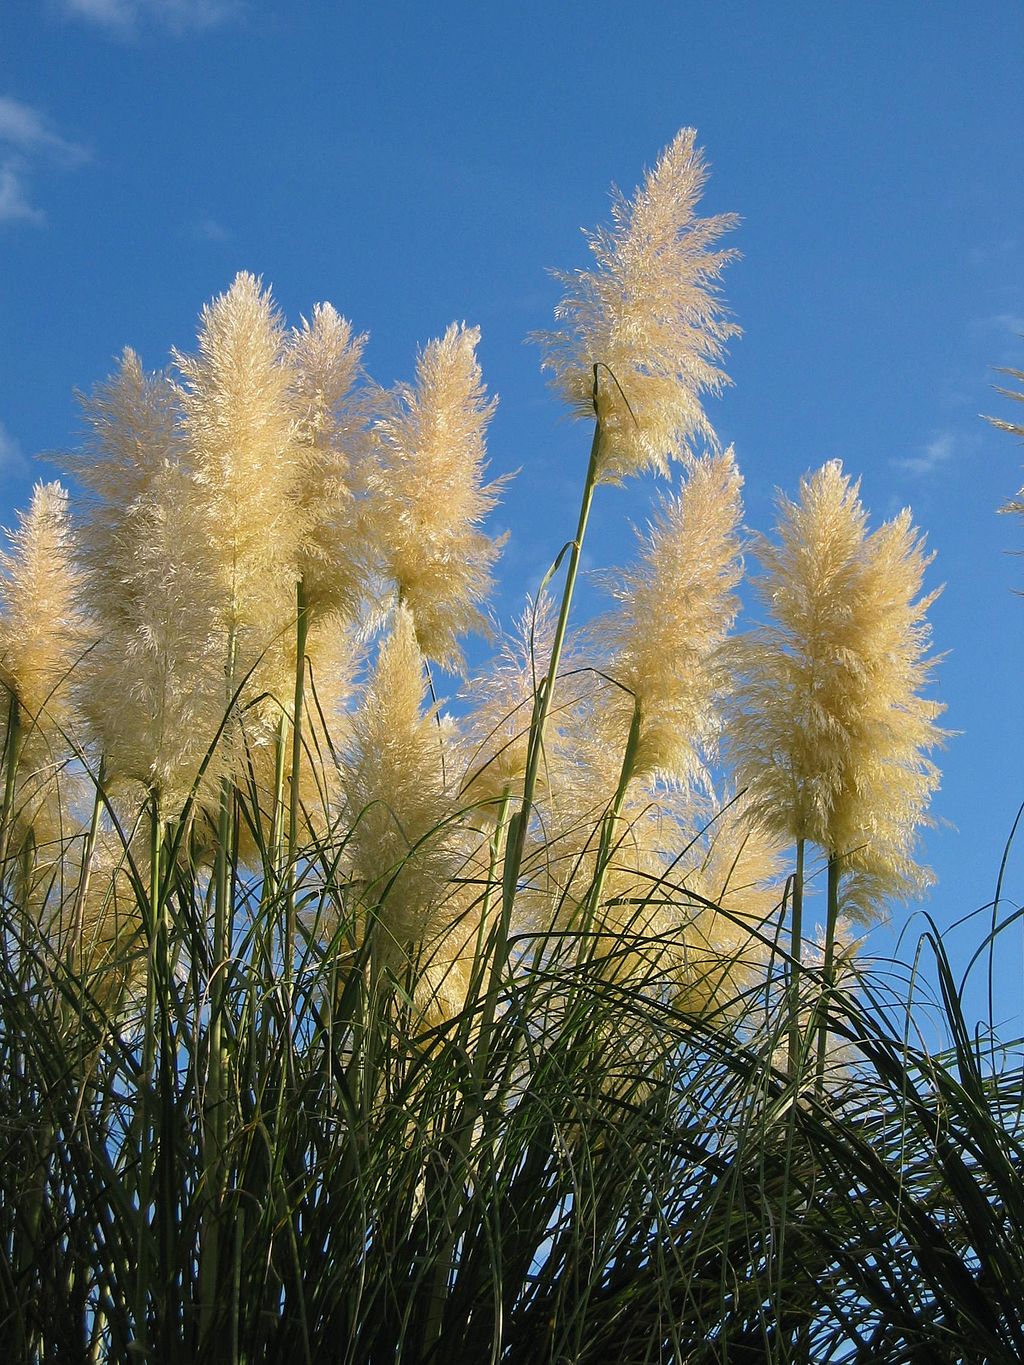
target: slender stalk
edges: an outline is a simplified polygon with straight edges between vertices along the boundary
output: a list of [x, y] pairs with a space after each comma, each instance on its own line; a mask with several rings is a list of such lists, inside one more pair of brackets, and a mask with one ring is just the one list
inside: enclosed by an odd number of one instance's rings
[[[504, 901], [493, 941], [488, 984], [482, 1010], [475, 1059], [475, 1067], [478, 1079], [482, 1081], [489, 1041], [489, 1035], [494, 1019], [502, 972], [507, 958], [510, 923]], [[507, 820], [511, 797], [506, 785], [499, 806], [495, 830], [491, 840], [487, 886], [485, 890], [481, 917], [480, 948], [485, 941], [498, 865], [507, 832]]]
[[290, 1018], [295, 928], [295, 885], [300, 805], [300, 779], [302, 752], [302, 728], [305, 676], [305, 658], [309, 624], [309, 611], [303, 580], [297, 582], [296, 667], [292, 730], [292, 758], [288, 834], [288, 891], [286, 902], [284, 965], [287, 1009]]
[[497, 881], [498, 866], [504, 847], [507, 830], [508, 812], [511, 801], [510, 788], [506, 785], [501, 796], [497, 812], [495, 829], [490, 842], [488, 876], [482, 907], [482, 922], [486, 926], [492, 906], [493, 891]]
[[[220, 1254], [220, 1209], [224, 1142], [226, 1130], [226, 1059], [224, 1047], [224, 1015], [226, 991], [226, 967], [229, 951], [231, 907], [231, 880], [230, 873], [233, 791], [230, 777], [224, 776], [221, 781], [217, 844], [214, 869], [214, 929], [210, 972], [209, 1063], [204, 1113], [204, 1217], [201, 1235], [200, 1278], [200, 1341], [206, 1346], [216, 1317], [216, 1301]], [[229, 705], [233, 695], [236, 648], [234, 628], [229, 632], [226, 669], [226, 693]]]
[[91, 879], [92, 865], [98, 835], [105, 771], [105, 760], [101, 758], [96, 779], [96, 788], [83, 857], [82, 869], [76, 894], [70, 941], [67, 946], [66, 959], [69, 969], [75, 970], [75, 953], [78, 952], [78, 970], [84, 970], [84, 955], [81, 950], [84, 931], [84, 911]]
[[789, 1058], [789, 1070], [791, 1079], [797, 1079], [802, 1049], [802, 1032], [800, 1024], [800, 1004], [802, 941], [803, 936], [802, 925], [803, 893], [805, 853], [805, 839], [799, 838], [796, 844], [796, 861], [793, 879], [790, 943], [791, 950], [790, 977]]
[[277, 890], [283, 880], [286, 840], [284, 787], [285, 781], [285, 757], [288, 729], [288, 717], [282, 708], [275, 740], [275, 774], [272, 823], [271, 828], [271, 856], [274, 875], [272, 888], [268, 887], [264, 891]]
[[[522, 863], [543, 747], [546, 725], [550, 713], [589, 516], [596, 487], [602, 438], [601, 420], [596, 417], [589, 461], [583, 490], [576, 534], [573, 540], [560, 609], [553, 640], [549, 667], [537, 690], [532, 716], [522, 804], [512, 819], [503, 875], [503, 919], [507, 925]], [[598, 366], [594, 366], [594, 408], [597, 415]]]
[[641, 708], [638, 700], [634, 699], [633, 712], [617, 786], [611, 805], [603, 818], [595, 876], [587, 897], [585, 922], [583, 927], [584, 939], [589, 932], [599, 910], [608, 868], [613, 854], [617, 827], [628, 788], [635, 771], [641, 726]]
[[155, 808], [151, 856], [156, 951], [154, 968], [159, 1016], [159, 1055], [157, 1068], [160, 1124], [156, 1150], [157, 1194], [153, 1219], [158, 1233], [156, 1240], [158, 1273], [156, 1283], [157, 1317], [157, 1341], [163, 1358], [172, 1358], [180, 1330], [179, 1304], [174, 1302], [175, 1256], [174, 1252], [177, 1233], [176, 1165], [177, 1055], [174, 1034], [175, 1005], [170, 946], [170, 928], [167, 901], [173, 878], [166, 854], [168, 829]]
[[152, 1191], [155, 1164], [152, 1104], [154, 1075], [157, 1053], [157, 1015], [161, 1005], [166, 1009], [168, 1003], [157, 998], [161, 983], [158, 972], [160, 939], [161, 897], [162, 824], [157, 793], [150, 792], [150, 889], [146, 926], [149, 942], [140, 1101], [140, 1155], [138, 1195], [138, 1219], [136, 1228], [135, 1338], [145, 1346], [148, 1341], [148, 1297], [154, 1278], [151, 1271], [153, 1244], [152, 1231], [155, 1214]]
[[828, 1016], [835, 975], [835, 936], [839, 910], [839, 885], [841, 858], [834, 853], [829, 855], [827, 873], [827, 920], [822, 973], [823, 985], [819, 1007], [820, 1020], [817, 1044], [816, 1089], [819, 1096], [823, 1093], [827, 1052]]
[[[508, 926], [503, 907], [493, 940], [487, 988], [483, 1000], [478, 1035], [472, 1052], [474, 1087], [467, 1096], [456, 1124], [456, 1147], [463, 1165], [469, 1165], [473, 1136], [482, 1112], [483, 1092], [492, 1032], [503, 971], [508, 951]], [[448, 1279], [457, 1243], [455, 1230], [451, 1229], [436, 1260], [424, 1336], [428, 1349], [441, 1336], [444, 1308], [448, 1291]], [[484, 895], [476, 958], [481, 961], [498, 867], [507, 831], [508, 812], [511, 802], [510, 790], [506, 785], [500, 799], [494, 832], [491, 839], [487, 886]], [[473, 981], [479, 982], [474, 966]]]
[[4, 767], [4, 786], [2, 810], [0, 814], [0, 874], [5, 867], [11, 832], [17, 771], [20, 752], [21, 729], [20, 720], [20, 705], [15, 690], [10, 686], [9, 696], [6, 741], [3, 759]]

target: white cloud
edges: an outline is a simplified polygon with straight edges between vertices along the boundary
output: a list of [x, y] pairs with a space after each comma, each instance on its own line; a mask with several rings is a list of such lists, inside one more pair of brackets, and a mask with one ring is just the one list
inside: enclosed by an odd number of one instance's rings
[[21, 221], [39, 225], [45, 224], [45, 215], [43, 211], [32, 205], [28, 198], [21, 169], [15, 161], [0, 163], [0, 223]]
[[26, 459], [19, 443], [7, 429], [0, 421], [0, 473], [22, 472], [26, 467]]
[[33, 170], [42, 162], [56, 163], [65, 167], [74, 167], [88, 160], [89, 154], [86, 148], [61, 136], [40, 111], [9, 96], [0, 95], [0, 222], [24, 222], [39, 225], [45, 223], [45, 213], [32, 203], [28, 186]]
[[180, 35], [190, 32], [200, 32], [216, 26], [233, 17], [239, 10], [238, 0], [63, 0], [64, 10], [74, 16], [98, 24], [116, 36], [131, 37], [143, 27], [158, 26]]
[[195, 234], [200, 238], [209, 242], [219, 244], [229, 242], [231, 235], [229, 231], [219, 220], [210, 215], [204, 214], [197, 219], [194, 225]]
[[923, 477], [932, 475], [949, 461], [956, 452], [959, 444], [958, 438], [953, 432], [944, 432], [936, 436], [921, 449], [917, 455], [892, 460], [891, 463], [894, 468], [916, 476]]
[[73, 165], [88, 159], [88, 153], [85, 148], [66, 139], [56, 132], [45, 117], [38, 110], [9, 96], [0, 95], [0, 141], [10, 149], [27, 156], [46, 155]]

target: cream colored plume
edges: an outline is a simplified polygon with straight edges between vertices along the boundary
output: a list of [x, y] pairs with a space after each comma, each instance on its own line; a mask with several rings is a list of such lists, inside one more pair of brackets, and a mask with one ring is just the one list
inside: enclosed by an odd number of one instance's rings
[[[355, 630], [345, 625], [336, 613], [319, 618], [314, 614], [305, 648], [306, 674], [299, 768], [299, 839], [323, 839], [342, 798], [342, 778], [339, 757], [350, 743], [352, 718], [348, 708], [354, 689], [356, 673], [366, 651]], [[244, 786], [252, 808], [259, 811], [264, 832], [270, 830], [283, 792], [278, 791], [277, 745], [266, 742], [267, 724], [275, 714], [280, 718], [281, 708], [268, 709], [263, 725], [252, 738], [245, 759]], [[282, 652], [282, 677], [297, 667], [294, 637], [284, 640]], [[254, 862], [259, 849], [244, 833], [240, 832], [240, 850], [245, 861]], [[287, 736], [283, 801], [287, 804], [291, 780], [291, 736]]]
[[223, 637], [225, 664], [230, 656], [228, 695], [251, 668], [255, 670], [245, 692], [250, 697], [267, 691], [283, 705], [294, 687], [294, 675], [288, 676], [285, 639], [294, 631], [298, 549], [301, 527], [295, 501], [297, 454], [293, 399], [294, 373], [287, 361], [283, 329], [269, 294], [252, 275], [241, 273], [228, 291], [203, 309], [196, 357], [174, 353], [182, 378], [179, 395], [189, 462], [207, 524], [211, 569]]
[[[179, 434], [176, 392], [164, 374], [145, 375], [136, 354], [126, 349], [117, 373], [82, 403], [93, 434], [85, 452], [65, 460], [92, 495], [85, 508], [80, 535], [83, 575], [82, 596], [88, 615], [91, 646], [78, 672], [79, 701], [102, 751], [108, 783], [136, 782], [157, 795], [165, 817], [178, 815], [193, 788], [224, 711], [224, 645], [207, 512], [191, 473], [187, 449]], [[216, 762], [207, 772], [203, 791], [210, 796], [218, 769]]]
[[430, 341], [418, 358], [416, 387], [401, 385], [392, 393], [389, 408], [376, 424], [377, 458], [369, 476], [370, 494], [368, 516], [389, 577], [396, 583], [400, 601], [411, 610], [422, 654], [449, 669], [461, 669], [463, 659], [458, 637], [471, 630], [487, 630], [481, 608], [491, 590], [493, 566], [502, 545], [479, 530], [483, 520], [494, 507], [502, 480], [484, 484], [485, 433], [497, 400], [487, 400], [475, 352], [480, 330], [453, 324], [441, 339]]
[[921, 595], [924, 574], [932, 560], [906, 509], [871, 535], [866, 546], [863, 595], [859, 598], [861, 651], [866, 684], [861, 706], [847, 727], [849, 750], [844, 783], [836, 798], [831, 825], [832, 849], [841, 855], [846, 881], [843, 906], [848, 916], [866, 920], [885, 895], [904, 898], [918, 894], [933, 881], [930, 871], [919, 866], [913, 857], [917, 831], [928, 822], [928, 807], [941, 778], [938, 768], [926, 755], [941, 744], [948, 734], [935, 723], [946, 707], [919, 694], [930, 681], [936, 659], [928, 657], [932, 631], [925, 615], [940, 590]]
[[368, 456], [367, 401], [357, 390], [366, 335], [354, 335], [351, 325], [329, 304], [317, 304], [312, 319], [290, 334], [287, 354], [294, 371], [295, 443], [295, 498], [298, 521], [297, 569], [303, 583], [306, 604], [313, 615], [336, 614], [349, 621], [355, 618], [366, 590], [370, 551], [355, 494], [365, 476], [364, 466]]
[[609, 655], [607, 670], [620, 688], [611, 702], [620, 713], [619, 730], [625, 740], [634, 704], [640, 707], [639, 743], [633, 767], [634, 778], [657, 774], [688, 786], [702, 782], [705, 758], [718, 730], [717, 701], [725, 682], [720, 650], [738, 609], [734, 591], [742, 576], [738, 532], [742, 480], [731, 450], [694, 462], [680, 494], [662, 501], [660, 511], [641, 545], [640, 563], [628, 571], [602, 575], [619, 607], [597, 624], [596, 633]]
[[411, 611], [402, 605], [396, 611], [391, 635], [382, 644], [374, 673], [352, 721], [353, 741], [346, 779], [348, 846], [352, 875], [360, 889], [365, 928], [369, 916], [376, 922], [377, 947], [396, 971], [404, 970], [420, 953], [432, 954], [438, 936], [447, 927], [445, 909], [450, 882], [461, 862], [450, 824], [453, 808], [447, 788], [446, 749], [452, 737], [434, 710], [426, 709], [426, 679]]
[[602, 426], [598, 480], [614, 481], [648, 468], [667, 473], [669, 460], [690, 456], [695, 445], [714, 445], [714, 434], [700, 402], [704, 393], [718, 393], [729, 380], [718, 366], [729, 338], [738, 333], [718, 297], [717, 280], [735, 252], [711, 249], [720, 236], [738, 222], [732, 214], [699, 219], [694, 211], [707, 177], [703, 153], [695, 146], [696, 130], [684, 129], [676, 136], [630, 201], [616, 191], [612, 206], [613, 225], [588, 234], [588, 245], [597, 262], [595, 270], [558, 275], [567, 293], [555, 312], [564, 329], [539, 335], [556, 387], [581, 415], [593, 416], [594, 365], [598, 365], [597, 412]]
[[0, 553], [0, 737], [4, 784], [13, 770], [12, 801], [4, 843], [8, 852], [31, 846], [33, 869], [21, 868], [37, 882], [48, 879], [59, 864], [75, 823], [74, 809], [84, 792], [69, 766], [76, 742], [80, 742], [73, 700], [73, 672], [85, 645], [77, 606], [78, 574], [74, 564], [67, 492], [57, 483], [36, 484], [28, 513], [18, 513], [18, 527], [9, 533], [10, 551]]
[[907, 512], [869, 536], [858, 493], [835, 460], [803, 480], [798, 504], [781, 499], [777, 546], [761, 540], [758, 551], [765, 573], [758, 586], [775, 619], [738, 642], [734, 656], [738, 673], [733, 734], [737, 785], [748, 789], [752, 815], [782, 838], [813, 840], [829, 855], [839, 856], [851, 877], [843, 908], [862, 915], [879, 912], [882, 897], [908, 895], [927, 883], [928, 874], [912, 860], [918, 831], [939, 775], [925, 755], [944, 738], [934, 721], [943, 707], [918, 695], [933, 667], [926, 655], [931, 633], [924, 615], [935, 594], [917, 598], [927, 560]]

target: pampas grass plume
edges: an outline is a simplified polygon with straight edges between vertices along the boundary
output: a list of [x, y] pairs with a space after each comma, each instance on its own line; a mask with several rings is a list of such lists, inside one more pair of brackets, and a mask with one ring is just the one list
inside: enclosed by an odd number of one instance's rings
[[463, 660], [459, 637], [470, 630], [487, 631], [481, 608], [492, 587], [492, 569], [502, 545], [481, 532], [480, 523], [495, 506], [502, 481], [483, 483], [486, 430], [497, 402], [487, 399], [475, 353], [480, 329], [452, 324], [442, 338], [429, 342], [417, 360], [415, 386], [398, 385], [376, 426], [377, 462], [369, 478], [374, 535], [400, 599], [412, 613], [422, 654], [446, 668], [460, 670]]
[[718, 393], [729, 380], [719, 366], [727, 341], [740, 330], [730, 322], [718, 296], [717, 282], [735, 251], [713, 249], [715, 242], [738, 221], [732, 214], [699, 219], [694, 212], [708, 174], [694, 129], [683, 129], [666, 149], [631, 200], [614, 192], [611, 225], [586, 234], [596, 269], [556, 275], [567, 291], [555, 314], [565, 327], [538, 335], [555, 387], [580, 415], [593, 416], [593, 366], [599, 366], [597, 409], [603, 430], [598, 481], [613, 482], [648, 468], [667, 474], [669, 460], [688, 457], [696, 445], [714, 444], [716, 438], [700, 403], [703, 393]]
[[933, 666], [926, 654], [931, 632], [924, 614], [936, 595], [917, 596], [928, 559], [906, 511], [870, 536], [857, 489], [834, 460], [803, 480], [798, 503], [781, 498], [777, 545], [760, 539], [757, 550], [765, 572], [758, 586], [774, 617], [737, 643], [734, 656], [738, 674], [732, 737], [738, 787], [747, 787], [751, 816], [782, 839], [811, 840], [830, 856], [842, 857], [844, 871], [861, 876], [849, 883], [844, 909], [865, 918], [878, 911], [883, 896], [907, 896], [927, 884], [929, 874], [915, 863], [911, 853], [939, 774], [925, 755], [944, 738], [934, 721], [943, 707], [918, 695]]
[[623, 740], [634, 700], [640, 711], [640, 736], [633, 772], [636, 778], [656, 773], [689, 786], [702, 778], [705, 753], [718, 728], [716, 702], [724, 684], [720, 650], [737, 612], [736, 588], [741, 578], [738, 529], [742, 480], [731, 450], [694, 462], [680, 494], [664, 500], [642, 544], [638, 565], [622, 573], [603, 576], [619, 606], [597, 625], [597, 636], [610, 655], [609, 672], [618, 684]]

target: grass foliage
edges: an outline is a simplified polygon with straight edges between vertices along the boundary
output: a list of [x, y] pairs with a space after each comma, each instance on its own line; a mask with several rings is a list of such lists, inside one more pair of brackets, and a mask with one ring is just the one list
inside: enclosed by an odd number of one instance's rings
[[[232, 947], [219, 991], [210, 991], [210, 876], [177, 857], [159, 880], [159, 904], [125, 852], [139, 920], [91, 975], [59, 956], [7, 900], [3, 965], [0, 1335], [5, 1360], [382, 1361], [1010, 1361], [1024, 1355], [1024, 1180], [1021, 1052], [967, 1029], [958, 988], [937, 935], [926, 937], [939, 993], [924, 1014], [945, 1027], [947, 1046], [927, 1048], [893, 977], [860, 967], [829, 995], [830, 1082], [819, 1091], [813, 1059], [816, 1019], [808, 1021], [797, 1075], [786, 1064], [789, 1017], [760, 989], [727, 1015], [681, 1013], [654, 991], [609, 982], [606, 946], [584, 933], [519, 935], [483, 944], [463, 1010], [432, 1028], [418, 1024], [411, 993], [382, 966], [372, 930], [357, 944], [323, 846], [305, 844], [292, 865], [249, 877], [232, 866]], [[293, 973], [282, 971], [281, 945], [294, 898], [299, 928]], [[211, 1048], [219, 1043], [223, 1098], [210, 1110]], [[640, 946], [625, 932], [616, 951], [631, 957]]]

